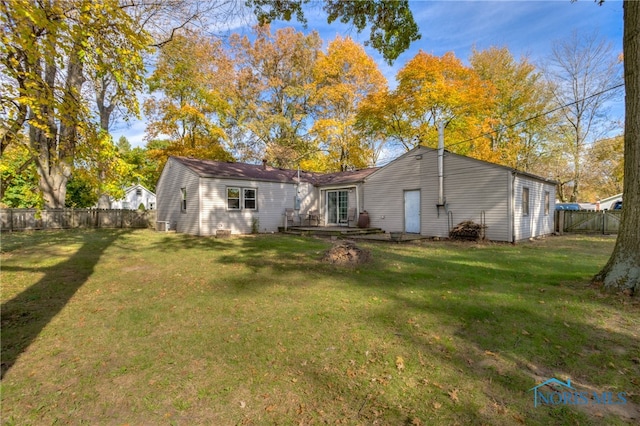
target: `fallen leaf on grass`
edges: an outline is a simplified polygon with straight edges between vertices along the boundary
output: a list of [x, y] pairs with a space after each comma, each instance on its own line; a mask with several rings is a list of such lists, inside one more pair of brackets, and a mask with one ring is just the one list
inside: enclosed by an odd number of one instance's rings
[[399, 371], [403, 371], [405, 367], [403, 358], [401, 356], [397, 356], [396, 361], [396, 366]]
[[455, 403], [459, 402], [459, 399], [457, 393], [458, 393], [458, 389], [454, 389], [448, 393], [450, 397]]
[[437, 409], [441, 408], [442, 404], [438, 402], [434, 402], [433, 405], [434, 408]]

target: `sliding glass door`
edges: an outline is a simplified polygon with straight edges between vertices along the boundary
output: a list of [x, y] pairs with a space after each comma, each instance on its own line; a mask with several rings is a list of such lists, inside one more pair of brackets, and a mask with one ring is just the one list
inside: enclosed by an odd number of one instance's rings
[[327, 225], [338, 225], [347, 222], [348, 202], [348, 191], [344, 190], [339, 190], [335, 191], [327, 191]]

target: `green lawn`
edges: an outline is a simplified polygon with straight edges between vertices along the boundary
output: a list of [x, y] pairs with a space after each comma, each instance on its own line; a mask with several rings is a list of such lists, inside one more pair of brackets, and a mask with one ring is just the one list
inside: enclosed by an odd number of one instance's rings
[[[528, 424], [587, 425], [636, 424], [640, 418], [640, 309], [638, 302], [619, 295], [604, 295], [587, 284], [604, 263], [615, 244], [611, 237], [565, 236], [516, 245], [428, 242], [404, 244], [360, 243], [372, 252], [373, 262], [357, 268], [336, 267], [319, 261], [332, 242], [306, 237], [272, 235], [218, 240], [147, 231], [100, 230], [3, 234], [2, 239], [2, 421], [6, 424], [320, 424], [501, 425]], [[534, 405], [533, 387], [552, 377], [570, 381], [577, 391], [598, 395], [622, 392], [627, 404]]]

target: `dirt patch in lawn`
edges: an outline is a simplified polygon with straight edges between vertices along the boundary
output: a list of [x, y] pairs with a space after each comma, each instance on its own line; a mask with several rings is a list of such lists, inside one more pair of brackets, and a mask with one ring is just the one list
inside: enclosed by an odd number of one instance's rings
[[367, 250], [358, 247], [354, 241], [344, 240], [333, 245], [333, 247], [325, 252], [321, 261], [342, 266], [357, 266], [369, 262], [371, 259], [371, 253]]

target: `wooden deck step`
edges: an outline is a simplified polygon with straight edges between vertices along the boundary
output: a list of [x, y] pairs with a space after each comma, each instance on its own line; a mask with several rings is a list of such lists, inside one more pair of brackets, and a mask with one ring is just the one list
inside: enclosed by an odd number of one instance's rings
[[341, 236], [345, 237], [362, 235], [383, 234], [383, 230], [379, 228], [358, 228], [336, 227], [303, 227], [295, 226], [287, 229], [287, 231], [281, 230], [284, 232], [292, 234], [303, 235], [332, 236]]

